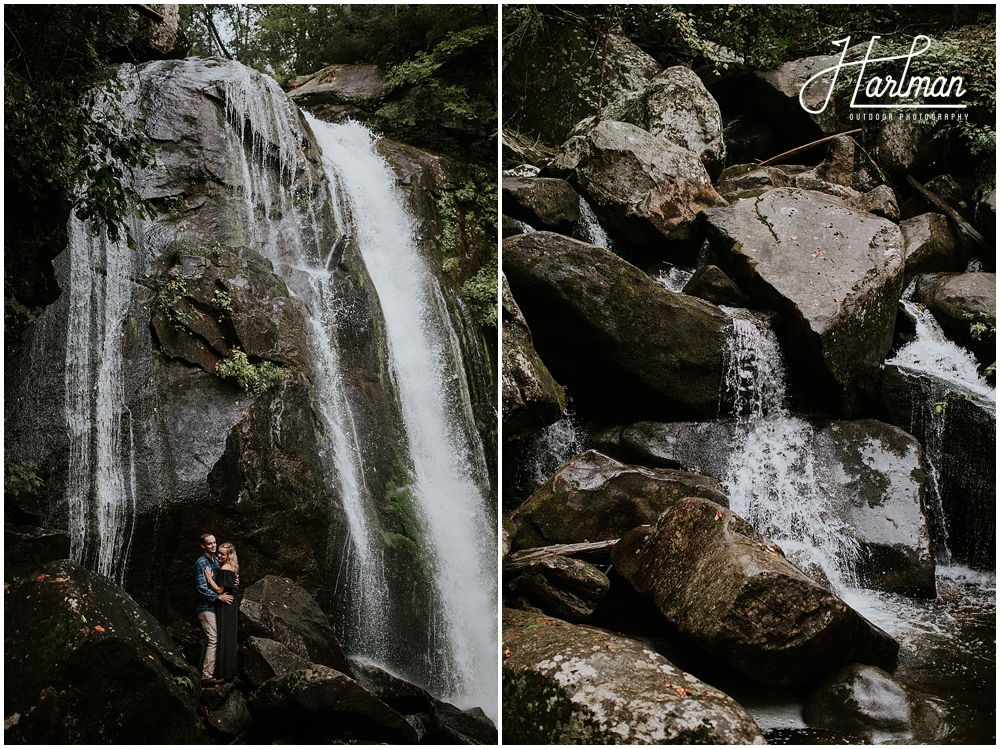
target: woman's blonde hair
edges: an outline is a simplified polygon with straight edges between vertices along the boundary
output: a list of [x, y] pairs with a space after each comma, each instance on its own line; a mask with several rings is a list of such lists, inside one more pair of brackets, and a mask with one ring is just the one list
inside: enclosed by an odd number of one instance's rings
[[225, 550], [228, 556], [227, 561], [232, 568], [234, 572], [238, 574], [239, 570], [239, 564], [235, 548], [232, 543], [226, 542], [219, 545], [217, 551]]

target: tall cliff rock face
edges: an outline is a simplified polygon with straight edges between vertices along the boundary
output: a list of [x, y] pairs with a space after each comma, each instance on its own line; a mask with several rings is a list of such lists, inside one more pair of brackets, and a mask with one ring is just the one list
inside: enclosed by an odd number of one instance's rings
[[[156, 220], [133, 222], [131, 247], [71, 218], [69, 247], [54, 261], [61, 294], [29, 331], [20, 352], [6, 363], [6, 461], [34, 460], [45, 480], [38, 514], [42, 524], [70, 529], [74, 556], [125, 585], [136, 600], [166, 622], [194, 618], [193, 565], [203, 531], [236, 543], [247, 584], [269, 573], [290, 577], [317, 596], [340, 631], [361, 609], [357, 554], [350, 542], [345, 495], [347, 483], [376, 519], [375, 536], [393, 574], [386, 579], [393, 616], [421, 622], [403, 642], [386, 643], [403, 657], [430, 652], [434, 615], [427, 594], [432, 566], [414, 533], [406, 489], [409, 471], [398, 396], [391, 371], [379, 303], [342, 206], [332, 202], [317, 146], [300, 113], [270, 80], [234, 62], [192, 59], [156, 61], [123, 70], [131, 106], [158, 148], [158, 168], [136, 176], [138, 191], [160, 209]], [[469, 333], [461, 342], [474, 384], [471, 388], [484, 435], [497, 430], [489, 358], [483, 351], [481, 335]], [[358, 475], [350, 482], [332, 456], [338, 424], [348, 423]], [[331, 365], [315, 343], [325, 338], [336, 364], [340, 395], [330, 404]], [[451, 313], [474, 327], [456, 294], [447, 291]]]

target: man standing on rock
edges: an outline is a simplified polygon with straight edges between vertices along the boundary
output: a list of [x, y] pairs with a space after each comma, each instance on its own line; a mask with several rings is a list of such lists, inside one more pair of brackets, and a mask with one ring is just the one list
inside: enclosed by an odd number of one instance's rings
[[200, 545], [204, 552], [198, 559], [195, 566], [198, 601], [196, 608], [199, 620], [207, 639], [202, 669], [202, 684], [213, 685], [218, 683], [214, 676], [217, 645], [217, 627], [214, 607], [216, 599], [232, 604], [233, 596], [227, 593], [217, 594], [210, 588], [205, 570], [210, 570], [214, 579], [220, 569], [215, 557], [217, 543], [214, 535], [206, 533], [201, 536]]

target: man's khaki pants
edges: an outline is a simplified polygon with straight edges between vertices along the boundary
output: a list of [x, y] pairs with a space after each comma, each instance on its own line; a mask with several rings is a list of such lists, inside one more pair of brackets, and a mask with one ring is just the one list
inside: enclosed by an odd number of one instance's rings
[[217, 646], [217, 631], [216, 616], [214, 611], [202, 611], [197, 615], [207, 638], [207, 646], [205, 651], [202, 672], [202, 679], [210, 679], [214, 678], [214, 674]]

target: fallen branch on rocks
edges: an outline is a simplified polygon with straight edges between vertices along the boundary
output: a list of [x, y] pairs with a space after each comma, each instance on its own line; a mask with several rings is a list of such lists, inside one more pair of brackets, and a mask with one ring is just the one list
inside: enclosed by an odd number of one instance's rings
[[759, 163], [759, 166], [768, 166], [778, 163], [788, 157], [799, 154], [816, 146], [821, 145], [841, 136], [853, 135], [862, 132], [861, 128], [835, 134], [795, 148], [775, 156], [769, 159]]
[[521, 550], [511, 554], [504, 566], [504, 572], [515, 572], [527, 567], [532, 563], [541, 559], [558, 556], [582, 556], [608, 558], [613, 547], [619, 539], [612, 539], [598, 542], [586, 542], [570, 544], [560, 544]]
[[911, 176], [907, 175], [908, 182], [930, 203], [938, 209], [954, 222], [962, 233], [984, 248], [988, 248], [986, 240], [973, 226], [963, 219], [957, 211], [946, 203], [938, 196], [922, 185]]
[[144, 16], [145, 16], [158, 23], [162, 23], [165, 21], [165, 17], [148, 6], [144, 4], [133, 4], [131, 7]]

